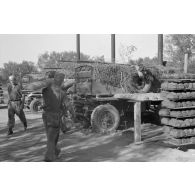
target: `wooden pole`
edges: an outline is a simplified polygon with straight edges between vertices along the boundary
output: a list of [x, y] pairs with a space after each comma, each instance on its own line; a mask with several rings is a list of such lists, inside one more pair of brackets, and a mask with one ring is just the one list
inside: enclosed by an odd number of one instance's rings
[[115, 34], [111, 34], [111, 59], [112, 63], [115, 63]]
[[158, 61], [159, 65], [163, 65], [163, 34], [158, 34]]
[[187, 73], [188, 71], [188, 53], [185, 53], [184, 58], [184, 73]]
[[77, 61], [80, 61], [80, 34], [77, 34], [76, 37], [76, 42], [77, 56]]
[[141, 102], [137, 102], [135, 103], [134, 104], [134, 141], [136, 142], [140, 142], [141, 140]]

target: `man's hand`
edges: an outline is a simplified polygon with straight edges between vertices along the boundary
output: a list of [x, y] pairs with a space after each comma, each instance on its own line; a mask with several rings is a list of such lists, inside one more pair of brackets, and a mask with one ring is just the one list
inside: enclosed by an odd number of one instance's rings
[[67, 90], [75, 84], [75, 79], [65, 79], [61, 87], [62, 90]]

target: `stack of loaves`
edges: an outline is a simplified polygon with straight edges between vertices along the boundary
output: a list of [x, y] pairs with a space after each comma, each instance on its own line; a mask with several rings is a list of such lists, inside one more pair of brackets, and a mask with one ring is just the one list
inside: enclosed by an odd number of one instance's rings
[[182, 145], [195, 144], [195, 75], [182, 74], [178, 75], [174, 74], [166, 77], [165, 81], [161, 84], [161, 98], [163, 99], [162, 104], [162, 109], [158, 112], [161, 117], [161, 122], [165, 127], [165, 131], [169, 133], [172, 138], [171, 143], [175, 145]]

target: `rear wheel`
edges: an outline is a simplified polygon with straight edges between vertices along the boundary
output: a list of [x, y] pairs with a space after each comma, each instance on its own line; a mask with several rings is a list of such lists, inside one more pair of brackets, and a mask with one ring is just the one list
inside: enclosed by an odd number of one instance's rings
[[101, 105], [96, 107], [93, 111], [91, 115], [91, 122], [92, 128], [95, 132], [108, 133], [113, 132], [118, 128], [120, 119], [119, 113], [117, 109], [113, 106], [109, 104], [105, 104], [107, 105]]
[[42, 104], [41, 100], [37, 99], [34, 99], [30, 104], [30, 111], [35, 113], [41, 110], [41, 106]]

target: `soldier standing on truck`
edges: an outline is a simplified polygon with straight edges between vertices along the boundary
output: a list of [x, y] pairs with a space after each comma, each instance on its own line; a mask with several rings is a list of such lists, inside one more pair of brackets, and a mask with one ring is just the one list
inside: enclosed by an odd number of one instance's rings
[[26, 132], [27, 128], [27, 123], [24, 111], [23, 112], [24, 104], [24, 97], [21, 90], [22, 89], [22, 85], [21, 80], [18, 84], [16, 77], [13, 75], [12, 74], [9, 78], [10, 83], [8, 85], [8, 135], [12, 135], [13, 133], [13, 129], [15, 125], [15, 114], [19, 117], [24, 126], [24, 129]]
[[47, 78], [46, 80], [36, 83], [34, 83], [30, 84], [27, 88], [31, 90], [35, 90], [42, 89], [43, 99], [44, 104], [43, 107], [43, 114], [42, 116], [46, 132], [47, 140], [47, 150], [46, 152], [44, 161], [49, 162], [55, 161], [56, 159], [59, 155], [61, 150], [59, 149], [57, 145], [59, 137], [59, 135], [61, 127], [62, 120], [61, 120], [63, 115], [66, 111], [68, 104], [67, 97], [65, 91], [62, 90], [62, 85], [64, 80], [65, 74], [56, 72], [54, 76], [54, 78]]

